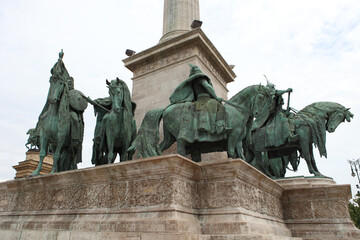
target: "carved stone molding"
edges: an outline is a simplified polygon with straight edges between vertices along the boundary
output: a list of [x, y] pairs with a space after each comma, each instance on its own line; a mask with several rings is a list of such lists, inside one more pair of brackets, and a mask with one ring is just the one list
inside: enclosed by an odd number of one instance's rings
[[180, 51], [161, 58], [159, 59], [151, 59], [147, 60], [144, 64], [138, 65], [133, 69], [134, 78], [141, 76], [160, 69], [176, 63], [180, 62], [193, 56], [194, 56], [195, 51], [195, 47], [191, 47], [191, 48], [184, 49]]

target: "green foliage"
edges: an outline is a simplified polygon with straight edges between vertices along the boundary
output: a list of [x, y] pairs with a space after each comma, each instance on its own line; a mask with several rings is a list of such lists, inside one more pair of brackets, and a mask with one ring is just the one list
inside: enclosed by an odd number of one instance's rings
[[360, 194], [358, 193], [357, 193], [354, 198], [350, 203], [349, 201], [349, 210], [350, 216], [356, 227], [360, 229]]

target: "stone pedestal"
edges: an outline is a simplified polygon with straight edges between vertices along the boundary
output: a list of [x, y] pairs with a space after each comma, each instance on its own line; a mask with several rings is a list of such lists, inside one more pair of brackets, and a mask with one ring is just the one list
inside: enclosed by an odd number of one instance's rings
[[[169, 97], [180, 83], [189, 77], [190, 69], [188, 63], [199, 66], [202, 71], [210, 78], [214, 87], [216, 94], [223, 99], [227, 99], [227, 83], [232, 82], [236, 76], [232, 70], [201, 29], [199, 28], [168, 40], [124, 60], [125, 66], [133, 72], [132, 100], [138, 104], [135, 113], [135, 118], [138, 129], [146, 113], [150, 110], [158, 108], [164, 108], [170, 104]], [[202, 159], [213, 159], [226, 157], [226, 154], [221, 154], [208, 154]], [[176, 149], [174, 146], [163, 154], [176, 153]], [[159, 130], [162, 132], [162, 125]]]
[[188, 78], [190, 71], [189, 63], [199, 66], [200, 68], [211, 80], [217, 95], [222, 98], [227, 99], [227, 91], [226, 84], [233, 81], [236, 76], [232, 70], [200, 28], [198, 28], [164, 42], [128, 58], [123, 61], [126, 67], [133, 72], [132, 100], [137, 103], [135, 117], [137, 126], [139, 127], [144, 116], [150, 109], [163, 108], [170, 104], [169, 98], [177, 86], [183, 81]]
[[[359, 231], [351, 224], [346, 206], [350, 187], [334, 185], [325, 187], [302, 189], [286, 189], [240, 159], [225, 159], [200, 163], [195, 163], [178, 155], [169, 155], [126, 162], [23, 179], [19, 179], [0, 183], [0, 239], [51, 239], [63, 240], [82, 239], [134, 239], [143, 240], [158, 239], [227, 240], [242, 239], [255, 240], [348, 239], [359, 239]], [[329, 236], [330, 229], [337, 234]]]
[[[35, 150], [30, 150], [26, 152], [26, 157], [25, 161], [21, 161], [18, 165], [12, 167], [16, 170], [16, 172], [15, 179], [20, 178], [26, 177], [30, 176], [35, 169], [36, 169], [39, 162], [39, 151]], [[53, 164], [53, 160], [52, 155], [47, 155], [49, 156], [46, 156], [43, 162], [43, 166], [41, 172], [40, 170], [40, 174], [47, 174], [51, 172]]]
[[282, 198], [284, 213], [284, 219], [287, 225], [291, 230], [293, 235], [309, 240], [321, 240], [325, 239], [330, 240], [360, 239], [360, 231], [354, 225], [350, 218], [348, 207], [348, 203], [351, 198], [351, 189], [349, 185], [336, 185], [333, 180], [325, 178], [306, 178], [302, 177], [298, 178], [278, 180], [278, 183], [285, 188]]

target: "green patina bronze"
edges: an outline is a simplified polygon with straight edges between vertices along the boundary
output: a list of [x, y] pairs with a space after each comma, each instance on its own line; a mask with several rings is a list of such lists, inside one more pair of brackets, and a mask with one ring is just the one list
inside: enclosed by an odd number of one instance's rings
[[118, 152], [121, 161], [131, 160], [134, 152], [127, 152], [127, 150], [134, 139], [136, 134], [136, 124], [134, 118], [134, 112], [136, 107], [135, 103], [131, 101], [130, 92], [125, 82], [118, 78], [109, 82], [106, 80], [109, 90], [110, 97], [96, 99], [94, 102], [88, 99], [94, 106], [95, 115], [97, 115], [97, 120], [94, 135], [93, 144], [92, 163], [96, 165], [100, 165], [109, 163], [113, 163]]
[[[138, 157], [149, 157], [158, 155], [168, 148], [176, 141], [177, 143], [177, 152], [182, 155], [191, 154], [194, 161], [201, 161], [201, 153], [221, 151], [227, 151], [229, 157], [234, 158], [239, 157], [243, 158], [242, 143], [243, 140], [251, 128], [254, 118], [262, 119], [256, 124], [261, 125], [267, 119], [271, 111], [274, 107], [274, 98], [269, 88], [259, 85], [251, 86], [243, 90], [236, 95], [224, 104], [222, 104], [223, 100], [216, 95], [210, 80], [197, 66], [190, 65], [190, 76], [176, 88], [170, 99], [170, 105], [163, 109], [157, 109], [149, 111], [144, 118], [136, 138], [129, 151], [138, 150]], [[159, 124], [161, 119], [163, 119], [164, 140], [159, 145]]]
[[[296, 172], [299, 162], [298, 152], [306, 162], [310, 173], [316, 176], [323, 176], [318, 169], [313, 154], [313, 145], [318, 148], [321, 156], [327, 157], [325, 142], [326, 142], [326, 131], [330, 132], [334, 132], [338, 125], [342, 122], [346, 121], [350, 122], [353, 115], [348, 109], [337, 103], [329, 102], [317, 102], [309, 105], [295, 114], [290, 112], [290, 107], [288, 106], [287, 110], [282, 109], [283, 101], [281, 95], [287, 92], [291, 93], [292, 89], [284, 91], [279, 91], [275, 94], [276, 102], [276, 111], [269, 116], [262, 126], [254, 128], [248, 138], [245, 153], [246, 161], [253, 165], [269, 176], [275, 178], [280, 178], [285, 176], [287, 166], [290, 163]], [[268, 87], [274, 89], [273, 84]]]
[[81, 162], [82, 145], [84, 128], [83, 113], [87, 106], [87, 102], [81, 97], [82, 93], [74, 89], [74, 79], [71, 77], [66, 69], [62, 59], [65, 54], [61, 50], [58, 60], [51, 70], [50, 85], [46, 103], [40, 115], [35, 129], [28, 130], [29, 138], [27, 145], [35, 146], [40, 149], [40, 160], [36, 170], [31, 175], [38, 175], [42, 167], [43, 160], [49, 150], [53, 152], [53, 164], [52, 173], [73, 169], [77, 169], [77, 163]]

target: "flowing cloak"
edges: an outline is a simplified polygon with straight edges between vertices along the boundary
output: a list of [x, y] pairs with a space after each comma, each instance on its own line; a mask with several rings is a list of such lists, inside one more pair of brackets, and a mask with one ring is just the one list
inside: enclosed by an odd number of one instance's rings
[[[179, 85], [174, 91], [170, 98], [171, 105], [181, 103], [182, 105], [182, 110], [180, 120], [180, 126], [178, 138], [190, 143], [197, 141], [202, 142], [215, 142], [223, 139], [227, 136], [223, 132], [219, 133], [216, 133], [216, 128], [217, 116], [221, 118], [221, 120], [225, 120], [225, 116], [224, 109], [218, 101], [210, 97], [199, 97], [199, 95], [197, 100], [193, 86], [193, 84], [196, 79], [202, 78], [206, 80], [208, 84], [212, 85], [211, 81], [208, 76], [202, 73], [195, 73]], [[209, 92], [208, 91], [209, 96], [214, 95]]]
[[264, 151], [268, 148], [278, 147], [285, 144], [291, 133], [290, 128], [289, 120], [282, 111], [278, 111], [271, 116], [270, 116], [267, 122], [263, 127], [257, 128], [252, 131], [252, 135], [251, 140], [253, 142], [256, 151]]
[[211, 79], [210, 81], [209, 77], [202, 73], [197, 73], [193, 75], [192, 75], [187, 79], [180, 84], [174, 91], [172, 95], [170, 96], [170, 100], [171, 104], [180, 103], [191, 102], [195, 101], [195, 95], [194, 90], [192, 85], [194, 80], [201, 77], [205, 78], [210, 85], [212, 86]]

